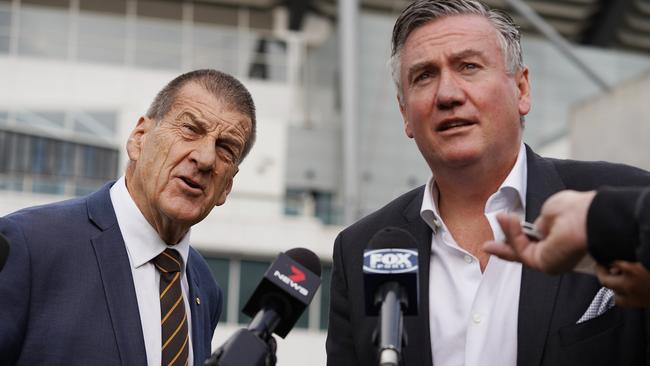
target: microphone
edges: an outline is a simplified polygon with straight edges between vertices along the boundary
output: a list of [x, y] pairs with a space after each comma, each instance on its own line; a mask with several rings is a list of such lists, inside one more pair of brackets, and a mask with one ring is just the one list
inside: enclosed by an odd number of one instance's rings
[[400, 364], [402, 353], [402, 347], [406, 345], [406, 336], [403, 332], [403, 315], [417, 315], [419, 299], [418, 258], [417, 243], [414, 237], [408, 232], [402, 229], [394, 227], [387, 227], [376, 233], [371, 239], [364, 253], [363, 270], [365, 305], [366, 316], [375, 316], [380, 315], [378, 329], [373, 336], [379, 351], [379, 366], [396, 366]]
[[261, 281], [243, 308], [242, 312], [254, 318], [245, 329], [241, 329], [236, 332], [205, 362], [204, 366], [264, 366], [270, 349], [274, 354], [275, 342], [271, 335], [274, 333], [283, 338], [288, 334], [311, 301], [320, 284], [321, 266], [319, 259], [312, 251], [304, 248], [295, 248], [279, 254], [278, 258], [270, 265]]
[[8, 258], [10, 249], [9, 242], [1, 233], [0, 236], [0, 270], [1, 272]]

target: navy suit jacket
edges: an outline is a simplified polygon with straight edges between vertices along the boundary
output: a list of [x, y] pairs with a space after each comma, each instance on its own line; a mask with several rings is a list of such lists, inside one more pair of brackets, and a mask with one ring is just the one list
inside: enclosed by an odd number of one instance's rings
[[[645, 313], [638, 309], [625, 309], [615, 306], [596, 318], [577, 324], [601, 286], [595, 276], [575, 273], [552, 276], [524, 267], [522, 271], [519, 306], [517, 339], [504, 339], [503, 342], [517, 342], [517, 366], [606, 366], [645, 365], [646, 346]], [[419, 262], [419, 315], [404, 317], [404, 324], [408, 343], [403, 353], [405, 366], [430, 366], [432, 362], [429, 322], [429, 275], [431, 239], [432, 231], [419, 216], [425, 187], [420, 187], [407, 193], [346, 229], [337, 237], [334, 248], [330, 303], [329, 329], [327, 339], [328, 366], [369, 366], [378, 364], [376, 347], [371, 342], [378, 318], [365, 316], [363, 286], [362, 264], [363, 251], [372, 236], [379, 230], [387, 226], [397, 226], [409, 231], [418, 240]], [[592, 163], [542, 158], [527, 148], [527, 176], [526, 221], [534, 222], [545, 200], [555, 192], [565, 189], [584, 191], [597, 188], [603, 185], [620, 186], [650, 185], [650, 173], [627, 166], [600, 162]], [[447, 301], [441, 297], [437, 301]]]
[[[0, 232], [7, 237], [11, 245], [8, 260], [0, 275], [0, 365], [50, 365], [135, 366], [147, 364], [145, 346], [133, 280], [126, 249], [109, 195], [110, 183], [89, 196], [43, 206], [24, 209], [0, 219]], [[203, 258], [190, 247], [186, 274], [189, 283], [194, 365], [200, 366], [210, 354], [212, 336], [220, 315], [222, 306], [222, 294]]]

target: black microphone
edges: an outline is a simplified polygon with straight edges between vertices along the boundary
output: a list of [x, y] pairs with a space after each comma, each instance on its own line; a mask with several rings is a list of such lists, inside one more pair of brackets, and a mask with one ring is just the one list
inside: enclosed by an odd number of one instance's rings
[[9, 242], [1, 233], [0, 236], [0, 270], [1, 272], [8, 258], [10, 249]]
[[321, 266], [319, 259], [312, 251], [304, 248], [295, 248], [279, 254], [278, 258], [270, 265], [261, 281], [242, 310], [243, 313], [254, 318], [246, 329], [238, 330], [205, 362], [204, 366], [264, 366], [270, 351], [274, 353], [275, 342], [270, 334], [274, 333], [283, 338], [288, 334], [311, 301], [320, 284]]
[[379, 231], [372, 237], [364, 254], [363, 270], [365, 303], [366, 316], [375, 316], [380, 315], [378, 330], [374, 335], [379, 353], [379, 366], [396, 366], [400, 364], [402, 355], [402, 347], [406, 345], [406, 336], [403, 331], [403, 315], [417, 315], [419, 299], [418, 272], [418, 259], [417, 242], [409, 232], [395, 227], [388, 227]]

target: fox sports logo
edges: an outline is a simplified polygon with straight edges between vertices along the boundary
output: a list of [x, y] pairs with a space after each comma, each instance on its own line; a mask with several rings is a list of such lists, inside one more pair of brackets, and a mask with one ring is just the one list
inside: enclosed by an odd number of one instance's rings
[[364, 263], [363, 268], [364, 272], [379, 273], [404, 273], [417, 271], [418, 265], [418, 254], [417, 250], [389, 248], [390, 249], [384, 249], [366, 250], [364, 253]]

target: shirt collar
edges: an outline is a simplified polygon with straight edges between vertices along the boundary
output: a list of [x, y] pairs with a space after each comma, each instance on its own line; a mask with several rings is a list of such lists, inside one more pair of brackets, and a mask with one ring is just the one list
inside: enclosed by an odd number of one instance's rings
[[[525, 146], [522, 142], [520, 148], [515, 164], [506, 178], [495, 193], [491, 195], [486, 203], [485, 212], [491, 212], [502, 210], [511, 211], [520, 206], [525, 213], [525, 202], [527, 182], [527, 163]], [[431, 228], [435, 234], [439, 228], [443, 226], [438, 209], [438, 192], [435, 183], [435, 178], [432, 174], [425, 185], [425, 190], [420, 212], [421, 217]]]
[[184, 272], [189, 253], [190, 228], [178, 244], [173, 245], [169, 245], [162, 240], [156, 231], [148, 222], [133, 200], [126, 186], [125, 176], [123, 176], [110, 188], [110, 196], [124, 241], [132, 263], [133, 268], [137, 268], [149, 262], [161, 253], [168, 248], [177, 250], [180, 254], [183, 260], [183, 265], [182, 272]]

